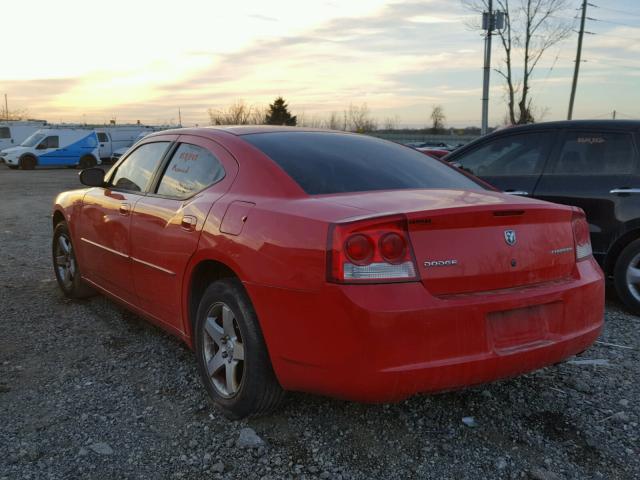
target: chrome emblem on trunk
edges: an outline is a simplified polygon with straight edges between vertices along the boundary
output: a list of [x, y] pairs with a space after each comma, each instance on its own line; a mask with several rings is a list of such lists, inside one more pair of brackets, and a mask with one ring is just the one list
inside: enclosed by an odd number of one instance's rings
[[429, 267], [433, 267], [454, 266], [458, 264], [458, 263], [457, 259], [447, 259], [445, 260], [429, 260], [424, 262], [424, 266], [428, 268]]
[[504, 238], [506, 243], [511, 246], [515, 245], [516, 241], [516, 234], [514, 230], [505, 230], [504, 233]]

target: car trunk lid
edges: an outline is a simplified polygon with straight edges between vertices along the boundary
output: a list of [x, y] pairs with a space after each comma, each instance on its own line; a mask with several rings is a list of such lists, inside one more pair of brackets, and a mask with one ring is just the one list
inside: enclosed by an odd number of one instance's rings
[[408, 219], [409, 233], [422, 283], [429, 292], [435, 295], [447, 295], [498, 290], [560, 280], [572, 274], [575, 263], [574, 241], [571, 220], [572, 213], [569, 207], [488, 191], [410, 190], [377, 192], [334, 196], [330, 200], [354, 206], [381, 214], [404, 213]]
[[414, 212], [408, 215], [409, 223], [409, 232], [424, 286], [435, 295], [456, 294], [495, 290], [530, 285], [562, 279], [570, 275], [575, 263], [571, 222], [571, 212], [542, 206], [512, 209], [484, 208], [459, 208], [430, 212]]

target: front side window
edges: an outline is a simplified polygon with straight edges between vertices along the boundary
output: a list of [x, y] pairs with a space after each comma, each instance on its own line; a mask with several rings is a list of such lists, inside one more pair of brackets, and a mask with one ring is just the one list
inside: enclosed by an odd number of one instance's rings
[[48, 136], [42, 141], [38, 147], [38, 149], [60, 148], [59, 147], [59, 137], [57, 136]]
[[34, 147], [38, 144], [47, 136], [41, 133], [34, 133], [31, 135], [21, 143], [21, 146], [30, 147]]
[[151, 179], [155, 171], [163, 157], [169, 145], [169, 142], [156, 142], [143, 145], [138, 148], [129, 155], [117, 168], [110, 183], [115, 188], [136, 192], [144, 192], [148, 187]]
[[390, 142], [362, 135], [321, 132], [276, 132], [243, 135], [242, 138], [263, 152], [277, 164], [309, 195], [382, 190], [405, 189], [458, 189], [483, 190], [482, 186], [454, 169], [413, 149]]
[[98, 132], [97, 135], [98, 141], [102, 143], [107, 142], [108, 140], [106, 133], [100, 132]]
[[186, 198], [221, 180], [225, 173], [221, 162], [209, 151], [201, 147], [189, 144], [181, 144], [174, 154], [165, 171], [157, 190], [157, 194], [180, 198]]
[[544, 132], [530, 134], [510, 135], [493, 140], [474, 150], [453, 160], [465, 170], [477, 176], [504, 176], [527, 175], [539, 175], [542, 171], [551, 139], [551, 134]]
[[11, 138], [10, 129], [7, 127], [0, 127], [0, 139], [6, 139]]
[[625, 174], [633, 171], [635, 157], [631, 134], [612, 132], [603, 133], [583, 131], [567, 132], [556, 166], [553, 173], [559, 174]]

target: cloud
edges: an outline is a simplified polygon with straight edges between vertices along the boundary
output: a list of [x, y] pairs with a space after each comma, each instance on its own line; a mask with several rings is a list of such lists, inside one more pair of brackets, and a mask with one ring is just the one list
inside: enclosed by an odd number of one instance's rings
[[[375, 115], [388, 116], [399, 115], [406, 124], [422, 121], [433, 104], [442, 104], [451, 123], [479, 121], [483, 44], [478, 32], [468, 29], [469, 12], [456, 0], [391, 1], [382, 7], [370, 7], [364, 15], [363, 4], [332, 2], [316, 2], [306, 7], [311, 17], [315, 8], [330, 8], [339, 13], [346, 9], [350, 15], [312, 23], [306, 16], [304, 29], [287, 20], [285, 8], [257, 8], [243, 14], [240, 7], [229, 7], [230, 23], [251, 40], [243, 42], [224, 35], [214, 27], [197, 37], [170, 36], [173, 42], [186, 44], [149, 59], [141, 54], [139, 65], [121, 71], [107, 62], [104, 69], [73, 78], [45, 79], [0, 84], [14, 98], [23, 99], [26, 105], [35, 104], [44, 112], [79, 116], [85, 111], [101, 120], [114, 115], [123, 121], [167, 121], [176, 117], [180, 106], [185, 124], [207, 122], [207, 108], [221, 108], [238, 99], [245, 99], [248, 103], [264, 105], [278, 95], [285, 96], [293, 110], [311, 115], [326, 115], [332, 111], [341, 111], [351, 103], [367, 103]], [[583, 75], [579, 88], [583, 99], [594, 91], [593, 101], [603, 105], [617, 94], [604, 95], [602, 86], [614, 82], [605, 78], [606, 71], [616, 71], [615, 80], [620, 84], [636, 80], [635, 59], [640, 43], [637, 29], [616, 28], [585, 40]], [[536, 102], [564, 106], [575, 41], [573, 37], [541, 60], [534, 75], [533, 84]], [[492, 114], [498, 120], [504, 111], [503, 88], [500, 77], [492, 73]], [[499, 42], [494, 42], [493, 67], [497, 67], [502, 55]], [[622, 87], [632, 103], [638, 96], [638, 90]]]
[[[432, 102], [439, 98], [425, 88], [425, 79], [438, 70], [455, 71], [478, 68], [477, 49], [469, 48], [468, 40], [464, 39], [465, 27], [459, 20], [465, 12], [447, 2], [407, 2], [391, 4], [371, 16], [338, 18], [300, 34], [259, 40], [239, 51], [216, 56], [208, 68], [181, 81], [160, 86], [160, 101], [197, 103], [201, 98], [200, 119], [208, 107], [222, 107], [237, 98], [243, 98], [250, 102], [267, 102], [277, 95], [283, 95], [290, 100], [292, 107], [322, 112], [340, 111], [351, 103], [368, 102], [373, 108], [386, 109], [418, 101]], [[415, 22], [425, 12], [446, 6], [447, 13], [436, 17], [444, 21], [432, 22], [427, 25]], [[442, 37], [450, 32], [455, 18], [459, 35], [442, 48]], [[196, 117], [198, 112], [188, 108], [187, 113]], [[405, 81], [418, 80], [408, 86]]]

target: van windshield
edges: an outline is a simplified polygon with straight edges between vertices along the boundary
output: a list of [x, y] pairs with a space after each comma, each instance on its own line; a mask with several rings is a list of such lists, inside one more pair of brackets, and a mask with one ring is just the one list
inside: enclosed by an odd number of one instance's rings
[[39, 143], [39, 142], [45, 138], [45, 135], [41, 133], [37, 133], [32, 134], [21, 143], [21, 146], [29, 147], [33, 147]]

